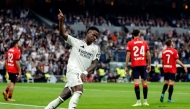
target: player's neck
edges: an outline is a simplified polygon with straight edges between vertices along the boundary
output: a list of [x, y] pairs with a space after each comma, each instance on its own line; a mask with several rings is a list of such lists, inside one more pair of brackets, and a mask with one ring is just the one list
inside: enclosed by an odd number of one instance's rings
[[134, 37], [134, 39], [141, 38], [138, 36], [136, 37]]
[[90, 45], [85, 37], [84, 41], [85, 41], [87, 45]]
[[13, 47], [18, 48], [18, 46], [16, 45]]

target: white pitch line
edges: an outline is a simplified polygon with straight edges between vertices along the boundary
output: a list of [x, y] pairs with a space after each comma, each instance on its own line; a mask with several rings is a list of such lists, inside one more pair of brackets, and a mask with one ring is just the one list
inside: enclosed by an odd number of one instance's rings
[[[34, 105], [22, 104], [10, 103], [8, 103], [0, 102], [0, 104], [13, 105], [17, 106], [30, 107], [43, 108], [46, 106], [40, 106]], [[59, 109], [68, 109], [66, 108], [56, 108]]]
[[[132, 92], [133, 91], [129, 91], [125, 90], [127, 91], [122, 90], [124, 91], [120, 90], [106, 90], [92, 89], [85, 89], [83, 90], [94, 91], [101, 91], [114, 92], [124, 92], [124, 93], [128, 92]], [[21, 86], [17, 86], [15, 87], [22, 88], [28, 88], [26, 89], [30, 88], [41, 89], [43, 88], [44, 89], [50, 89], [46, 87], [35, 87]], [[188, 94], [190, 93], [185, 93], [177, 92], [174, 94]], [[150, 91], [147, 93], [159, 93], [161, 92]], [[59, 90], [64, 88], [54, 88], [52, 89], [56, 89]]]

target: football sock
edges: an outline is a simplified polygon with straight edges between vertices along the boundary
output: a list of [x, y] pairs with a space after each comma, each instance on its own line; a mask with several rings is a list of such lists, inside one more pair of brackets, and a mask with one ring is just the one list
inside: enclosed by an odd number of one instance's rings
[[12, 97], [12, 93], [9, 93], [8, 98], [11, 99]]
[[139, 84], [135, 84], [135, 92], [137, 100], [140, 100], [140, 91]]
[[77, 104], [79, 99], [81, 98], [79, 97], [83, 94], [82, 93], [81, 91], [78, 91], [74, 92], [74, 93], [70, 100], [68, 109], [76, 109]]
[[170, 84], [168, 92], [169, 92], [169, 94], [168, 99], [171, 100], [171, 98], [173, 91], [173, 84]]
[[7, 87], [5, 91], [6, 91], [7, 94], [9, 90], [9, 87]]
[[60, 104], [64, 102], [64, 101], [60, 96], [54, 100], [53, 101], [49, 103], [47, 107], [44, 108], [46, 109], [54, 109], [60, 105]]
[[144, 99], [144, 103], [148, 102], [147, 101], [147, 99]]
[[168, 87], [168, 84], [164, 84], [162, 92], [162, 94], [164, 94]]
[[140, 98], [138, 101], [137, 99], [137, 103], [141, 103], [141, 102]]
[[147, 99], [148, 90], [148, 86], [147, 85], [143, 85], [143, 91], [144, 99]]

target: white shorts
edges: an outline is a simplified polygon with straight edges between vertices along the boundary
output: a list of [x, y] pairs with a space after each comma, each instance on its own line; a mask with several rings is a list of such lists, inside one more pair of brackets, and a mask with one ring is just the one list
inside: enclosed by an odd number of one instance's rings
[[80, 74], [79, 71], [75, 70], [69, 70], [71, 71], [67, 72], [66, 76], [67, 80], [67, 85], [66, 83], [65, 87], [72, 87], [83, 84], [83, 83], [80, 76], [81, 76], [81, 72]]

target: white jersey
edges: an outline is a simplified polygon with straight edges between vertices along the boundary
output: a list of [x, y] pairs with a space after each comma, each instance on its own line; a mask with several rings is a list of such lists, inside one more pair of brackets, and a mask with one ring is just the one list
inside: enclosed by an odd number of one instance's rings
[[87, 45], [85, 41], [81, 40], [80, 40], [69, 35], [68, 34], [68, 38], [66, 42], [72, 46], [72, 48], [68, 62], [67, 69], [67, 73], [71, 71], [69, 70], [76, 70], [80, 72], [78, 73], [81, 73], [87, 70], [87, 68], [91, 65], [92, 61], [97, 59], [98, 61], [100, 57], [100, 50], [99, 46], [95, 45], [96, 44]]

